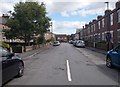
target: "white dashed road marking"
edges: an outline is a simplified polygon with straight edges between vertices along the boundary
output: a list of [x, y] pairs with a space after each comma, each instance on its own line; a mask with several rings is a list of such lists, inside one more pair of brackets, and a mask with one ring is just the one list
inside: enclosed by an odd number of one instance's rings
[[72, 81], [70, 69], [70, 65], [68, 60], [66, 60], [67, 66], [67, 73], [68, 81]]

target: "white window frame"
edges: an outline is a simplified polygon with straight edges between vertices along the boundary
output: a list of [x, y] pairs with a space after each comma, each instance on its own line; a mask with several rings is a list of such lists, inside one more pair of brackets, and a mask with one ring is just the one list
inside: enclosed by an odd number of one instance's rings
[[105, 33], [102, 33], [102, 40], [105, 40]]
[[102, 22], [102, 28], [104, 28], [105, 22], [103, 17]]
[[98, 21], [98, 29], [100, 29], [100, 21]]
[[110, 24], [113, 25], [113, 12], [110, 16]]
[[98, 33], [98, 41], [100, 41], [100, 33]]

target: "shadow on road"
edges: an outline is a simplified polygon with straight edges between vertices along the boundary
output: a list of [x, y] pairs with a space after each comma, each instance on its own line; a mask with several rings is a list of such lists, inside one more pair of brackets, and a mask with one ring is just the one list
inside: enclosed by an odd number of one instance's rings
[[109, 68], [107, 67], [103, 64], [99, 65], [97, 65], [99, 71], [100, 71], [104, 74], [110, 78], [114, 81], [120, 84], [120, 70], [117, 68]]

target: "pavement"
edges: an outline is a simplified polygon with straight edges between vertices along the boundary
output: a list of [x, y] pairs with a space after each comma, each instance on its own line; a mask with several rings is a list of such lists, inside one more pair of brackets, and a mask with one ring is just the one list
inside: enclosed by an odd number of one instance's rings
[[32, 50], [22, 53], [15, 53], [18, 55], [22, 58], [25, 58], [29, 56], [33, 56], [36, 55], [36, 54], [41, 52], [45, 50], [50, 48], [51, 47], [53, 46], [51, 45], [45, 45], [47, 46], [43, 46], [39, 48]]
[[96, 52], [101, 53], [105, 55], [107, 54], [107, 51], [105, 50], [103, 50], [91, 47], [87, 47], [85, 48]]

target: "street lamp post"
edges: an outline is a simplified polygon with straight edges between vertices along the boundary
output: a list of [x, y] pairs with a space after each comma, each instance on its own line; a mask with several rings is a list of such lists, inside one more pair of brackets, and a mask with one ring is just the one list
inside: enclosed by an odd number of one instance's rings
[[[107, 50], [108, 51], [109, 50], [113, 47], [113, 43], [111, 43], [111, 34], [109, 28], [109, 23], [108, 25], [109, 21], [108, 20], [109, 16], [107, 16], [106, 17], [106, 29], [107, 31], [106, 36], [106, 40], [107, 44], [106, 42]], [[109, 2], [105, 2], [106, 6], [107, 6], [107, 10], [106, 11], [108, 11], [108, 12], [106, 12], [106, 16], [107, 15], [109, 14], [109, 6]]]
[[53, 22], [51, 22], [51, 41], [53, 44]]

